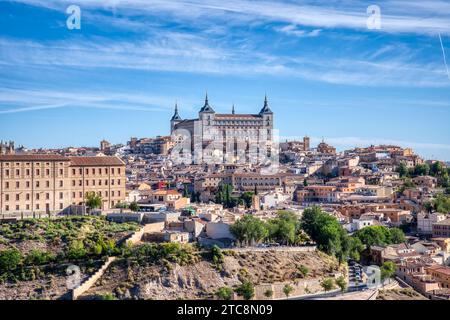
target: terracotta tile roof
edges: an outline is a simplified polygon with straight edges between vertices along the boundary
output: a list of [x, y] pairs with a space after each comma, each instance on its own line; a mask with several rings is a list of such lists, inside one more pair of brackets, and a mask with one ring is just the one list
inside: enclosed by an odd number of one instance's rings
[[125, 163], [117, 157], [96, 156], [98, 157], [72, 157], [68, 158], [71, 160], [71, 165], [76, 166], [121, 166], [125, 165]]
[[19, 155], [0, 155], [0, 161], [12, 161], [10, 162], [17, 161], [68, 161], [71, 159], [55, 154], [21, 154]]

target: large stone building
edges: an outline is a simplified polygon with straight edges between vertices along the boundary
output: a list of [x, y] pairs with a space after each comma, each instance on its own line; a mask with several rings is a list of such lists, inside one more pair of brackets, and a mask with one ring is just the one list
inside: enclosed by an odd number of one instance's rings
[[[171, 128], [171, 132], [176, 142], [181, 133], [183, 135], [188, 132], [191, 140], [191, 150], [196, 156], [200, 156], [203, 162], [206, 158], [215, 156], [227, 163], [234, 163], [254, 161], [256, 163], [262, 162], [249, 159], [250, 155], [257, 153], [262, 158], [260, 152], [264, 152], [264, 157], [271, 157], [273, 150], [273, 113], [269, 107], [267, 97], [265, 97], [264, 104], [262, 108], [258, 114], [236, 114], [233, 106], [231, 114], [222, 114], [216, 113], [210, 104], [206, 95], [205, 101], [196, 119], [182, 119], [179, 114], [177, 104], [175, 107], [175, 112], [170, 121]], [[200, 147], [201, 152], [198, 151]]]
[[88, 192], [95, 192], [101, 196], [103, 200], [102, 209], [111, 209], [118, 203], [125, 200], [125, 165], [118, 157], [65, 157], [58, 155], [47, 155], [31, 154], [29, 155], [0, 155], [0, 214], [37, 212], [38, 213], [56, 213], [66, 210], [71, 206], [83, 205]]

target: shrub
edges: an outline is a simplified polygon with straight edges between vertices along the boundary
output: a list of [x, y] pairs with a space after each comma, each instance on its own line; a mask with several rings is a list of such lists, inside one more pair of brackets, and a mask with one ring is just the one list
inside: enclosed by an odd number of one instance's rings
[[0, 271], [2, 272], [15, 270], [18, 266], [22, 263], [23, 257], [20, 251], [14, 248], [15, 249], [8, 249], [0, 251]]
[[231, 300], [233, 294], [233, 290], [231, 288], [227, 287], [220, 287], [216, 293], [217, 297], [221, 300]]
[[302, 278], [306, 278], [308, 275], [310, 271], [308, 267], [304, 265], [299, 265], [297, 269], [298, 269], [298, 271]]
[[245, 281], [236, 289], [236, 293], [241, 296], [246, 300], [249, 300], [253, 298], [255, 293], [254, 290], [254, 284], [249, 281]]
[[287, 284], [283, 287], [283, 291], [287, 298], [288, 296], [289, 298], [289, 296], [292, 292], [294, 289], [291, 285]]
[[35, 250], [31, 250], [27, 255], [25, 259], [25, 264], [30, 265], [41, 265], [49, 263], [55, 261], [56, 257], [55, 255], [47, 251], [43, 251], [36, 249]]

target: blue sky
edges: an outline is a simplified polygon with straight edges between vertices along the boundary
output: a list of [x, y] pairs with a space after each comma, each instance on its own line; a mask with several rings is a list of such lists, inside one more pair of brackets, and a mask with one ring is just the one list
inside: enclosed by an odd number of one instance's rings
[[[185, 0], [73, 1], [24, 0], [20, 1], [0, 1], [0, 139], [13, 140], [28, 147], [96, 146], [103, 137], [114, 143], [125, 143], [131, 136], [146, 137], [169, 133], [169, 121], [176, 100], [183, 118], [196, 117], [207, 89], [210, 102], [217, 112], [229, 112], [234, 102], [237, 112], [247, 113], [260, 111], [266, 91], [275, 116], [275, 126], [283, 137], [300, 137], [308, 133], [316, 144], [322, 137], [339, 149], [381, 143], [392, 143], [412, 147], [424, 157], [450, 160], [450, 78], [445, 67], [443, 49], [450, 63], [450, 1], [340, 1], [326, 0], [307, 1]], [[73, 3], [81, 8], [81, 30], [70, 30], [66, 27], [67, 7]], [[366, 8], [373, 3], [381, 8], [381, 29], [368, 30]]]

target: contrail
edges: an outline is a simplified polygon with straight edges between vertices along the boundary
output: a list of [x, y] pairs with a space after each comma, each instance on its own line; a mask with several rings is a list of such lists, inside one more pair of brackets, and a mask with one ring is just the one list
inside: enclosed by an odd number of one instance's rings
[[448, 77], [450, 80], [450, 75], [446, 59], [445, 51], [442, 40], [440, 33], [438, 34], [439, 36], [441, 47], [443, 54], [444, 61]]

